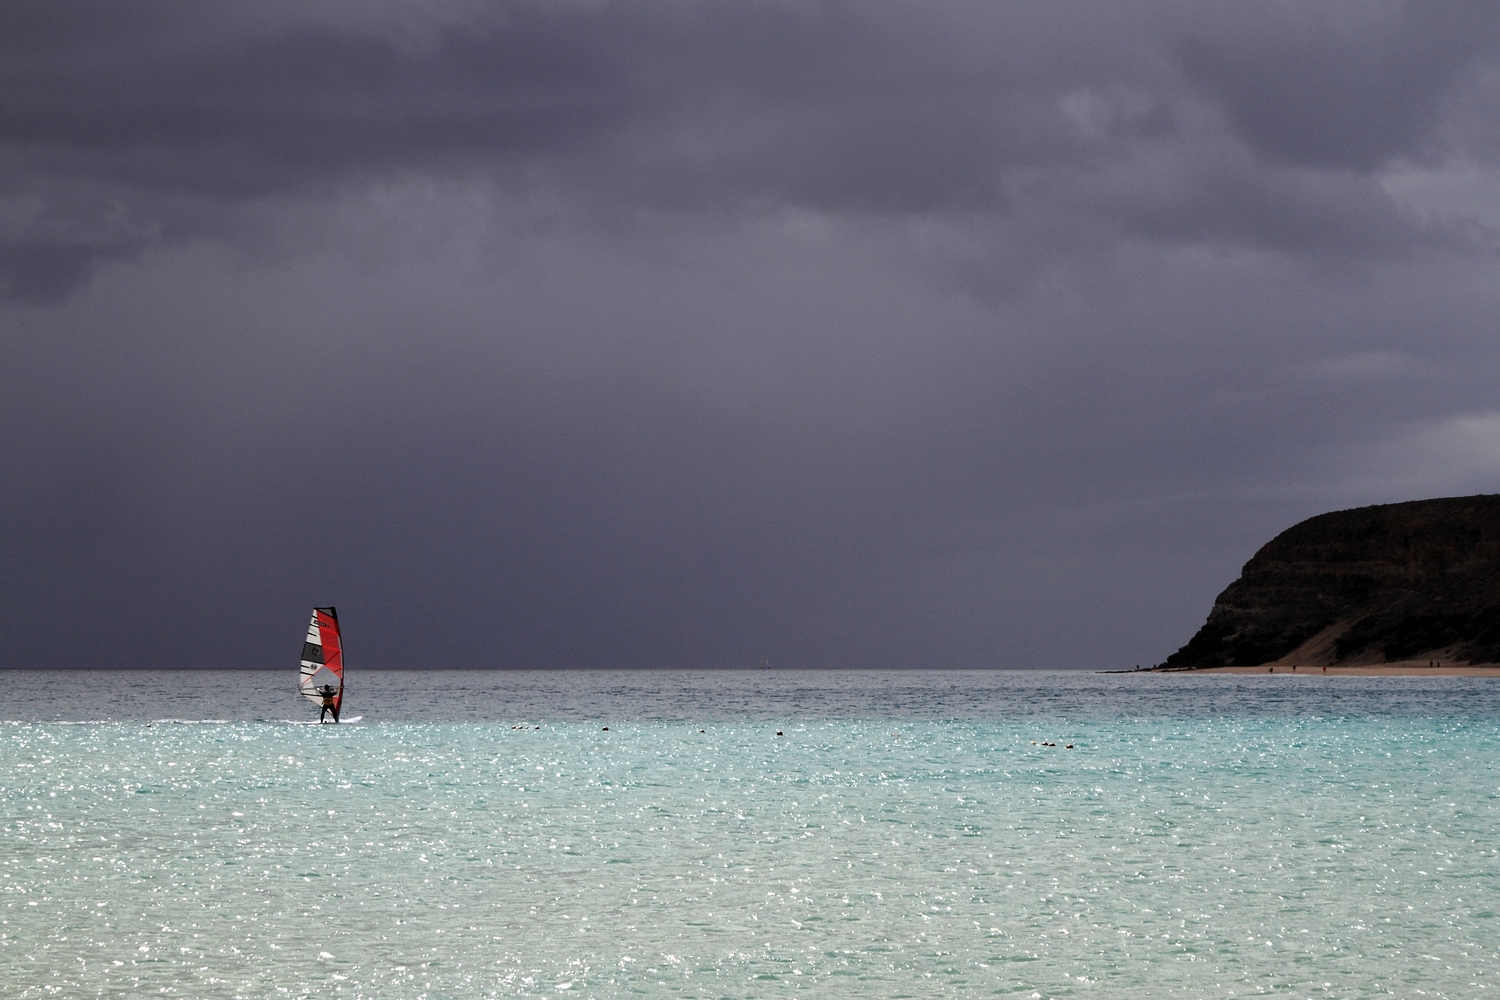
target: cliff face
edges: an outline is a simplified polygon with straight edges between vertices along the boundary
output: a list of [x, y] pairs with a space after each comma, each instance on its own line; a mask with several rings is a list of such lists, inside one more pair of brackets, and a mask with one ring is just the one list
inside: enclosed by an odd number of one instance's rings
[[1321, 514], [1289, 528], [1261, 548], [1245, 566], [1240, 577], [1218, 596], [1203, 628], [1165, 662], [1168, 667], [1251, 665], [1278, 662], [1316, 665], [1381, 663], [1397, 660], [1500, 662], [1500, 494], [1406, 502]]

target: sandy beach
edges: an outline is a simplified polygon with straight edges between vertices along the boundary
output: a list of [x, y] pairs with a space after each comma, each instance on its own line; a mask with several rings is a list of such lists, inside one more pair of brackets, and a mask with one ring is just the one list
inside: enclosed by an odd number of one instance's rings
[[1379, 664], [1325, 666], [1317, 665], [1263, 664], [1259, 666], [1236, 666], [1210, 667], [1168, 672], [1258, 674], [1271, 673], [1290, 676], [1334, 676], [1394, 676], [1398, 677], [1467, 676], [1500, 677], [1500, 664], [1449, 664], [1429, 665], [1430, 660], [1416, 661], [1401, 661]]

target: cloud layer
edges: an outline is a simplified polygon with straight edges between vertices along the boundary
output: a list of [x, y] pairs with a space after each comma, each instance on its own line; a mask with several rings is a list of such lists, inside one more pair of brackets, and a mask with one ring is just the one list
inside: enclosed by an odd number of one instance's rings
[[7, 423], [0, 522], [9, 546], [0, 663], [274, 665], [306, 604], [339, 603], [366, 663], [388, 666], [1117, 666], [1158, 660], [1184, 639], [1253, 548], [1295, 519], [1339, 506], [1495, 488], [1484, 437], [1493, 422], [1499, 17], [1434, 5], [1015, 4], [578, 3], [260, 6], [9, 4], [0, 15], [0, 411]]

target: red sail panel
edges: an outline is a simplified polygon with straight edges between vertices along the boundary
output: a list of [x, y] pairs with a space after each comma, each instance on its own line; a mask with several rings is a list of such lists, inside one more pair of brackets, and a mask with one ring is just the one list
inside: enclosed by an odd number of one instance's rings
[[324, 658], [324, 666], [338, 677], [338, 692], [334, 698], [335, 712], [339, 711], [341, 707], [343, 688], [343, 672], [341, 638], [340, 631], [335, 609], [331, 607], [315, 609], [314, 613], [320, 628]]

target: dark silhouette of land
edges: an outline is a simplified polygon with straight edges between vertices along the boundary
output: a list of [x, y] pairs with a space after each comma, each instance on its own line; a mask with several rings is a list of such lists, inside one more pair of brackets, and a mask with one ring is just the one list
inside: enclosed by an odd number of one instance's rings
[[1500, 494], [1379, 505], [1322, 514], [1288, 528], [1261, 548], [1216, 600], [1203, 627], [1160, 667], [1167, 669], [1222, 667], [1300, 668], [1299, 673], [1396, 664], [1417, 669], [1491, 665], [1500, 660]]

